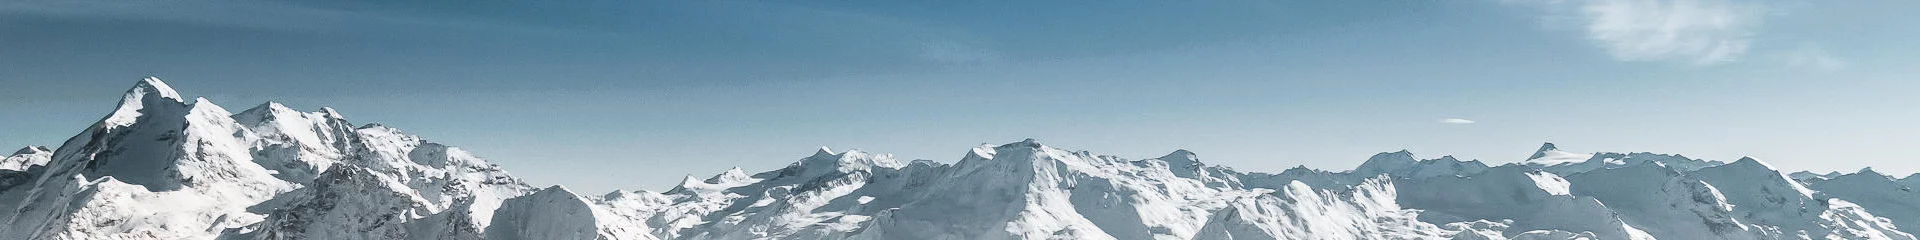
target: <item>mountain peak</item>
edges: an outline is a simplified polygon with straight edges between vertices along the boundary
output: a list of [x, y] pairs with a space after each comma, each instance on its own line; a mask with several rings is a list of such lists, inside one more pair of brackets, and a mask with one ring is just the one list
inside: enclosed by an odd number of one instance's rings
[[1760, 161], [1751, 157], [1743, 157], [1738, 160], [1732, 163], [1727, 164], [1724, 166], [1735, 166], [1747, 168], [1763, 168], [1769, 170], [1778, 171], [1774, 167], [1769, 164]]
[[46, 153], [52, 151], [44, 146], [28, 146], [30, 147], [25, 147], [13, 153], [13, 155], [22, 155], [40, 153]]
[[969, 150], [969, 151], [962, 159], [962, 161], [974, 161], [987, 159], [991, 159], [995, 155], [996, 151], [990, 144], [983, 144]]
[[136, 83], [134, 87], [128, 91], [129, 96], [136, 93], [145, 94], [153, 94], [157, 97], [167, 99], [171, 99], [177, 102], [184, 100], [177, 92], [159, 78], [150, 76], [143, 79]]
[[709, 184], [734, 184], [748, 181], [751, 177], [742, 169], [738, 167], [733, 167], [702, 182]]
[[1164, 161], [1166, 161], [1171, 164], [1174, 163], [1189, 164], [1198, 163], [1197, 155], [1189, 150], [1179, 149], [1157, 159]]
[[121, 102], [114, 112], [101, 121], [103, 125], [115, 127], [131, 125], [144, 115], [178, 110], [186, 105], [180, 95], [165, 83], [154, 77], [147, 77], [138, 82], [124, 94]]
[[1019, 142], [1012, 143], [1006, 144], [999, 146], [999, 148], [1032, 148], [1037, 149], [1045, 146], [1040, 143], [1035, 139], [1031, 138], [1027, 138]]
[[295, 112], [294, 110], [288, 107], [283, 104], [276, 101], [268, 101], [259, 106], [255, 108], [258, 108], [276, 111], [280, 111]]
[[1888, 177], [1888, 175], [1883, 174], [1876, 171], [1871, 168], [1873, 167], [1865, 167], [1861, 169], [1855, 174], [1870, 174], [1884, 177]]
[[1375, 154], [1352, 171], [1358, 173], [1364, 176], [1369, 176], [1398, 171], [1415, 167], [1418, 163], [1409, 150], [1401, 150], [1396, 152], [1386, 152]]
[[835, 158], [840, 154], [836, 154], [831, 148], [824, 146], [820, 146], [817, 150], [810, 158]]
[[577, 195], [575, 194], [569, 189], [561, 185], [554, 185], [542, 189], [534, 193], [528, 195], [558, 195], [563, 194], [567, 196], [573, 196], [577, 199]]
[[252, 108], [242, 111], [243, 114], [248, 113], [266, 115], [277, 113], [292, 113], [299, 112], [276, 101], [268, 101]]
[[1547, 142], [1542, 144], [1535, 153], [1527, 159], [1537, 159], [1545, 157], [1550, 151], [1557, 151], [1559, 150], [1555, 144], [1550, 142]]
[[667, 191], [669, 193], [678, 193], [692, 191], [693, 189], [708, 185], [703, 181], [691, 174], [683, 175], [682, 181], [673, 188]]
[[333, 108], [329, 107], [321, 107], [320, 112], [326, 117], [332, 119], [345, 119], [345, 117]]
[[278, 115], [286, 113], [294, 113], [295, 111], [277, 102], [269, 101], [242, 111], [232, 116], [236, 121], [246, 125], [254, 125], [273, 120], [278, 119]]
[[1393, 152], [1381, 152], [1369, 157], [1368, 162], [1380, 161], [1389, 160], [1397, 161], [1402, 159], [1411, 161], [1415, 160], [1411, 152], [1405, 149]]

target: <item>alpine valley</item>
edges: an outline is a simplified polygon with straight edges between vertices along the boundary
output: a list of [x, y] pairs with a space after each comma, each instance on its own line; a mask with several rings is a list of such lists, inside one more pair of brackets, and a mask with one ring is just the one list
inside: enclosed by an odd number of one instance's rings
[[902, 161], [885, 154], [823, 149], [776, 170], [753, 173], [736, 168], [703, 178], [689, 177], [671, 190], [585, 194], [559, 186], [532, 186], [474, 154], [377, 124], [355, 125], [330, 107], [304, 113], [273, 102], [234, 112], [202, 98], [186, 99], [156, 78], [139, 80], [107, 115], [57, 147], [25, 147], [0, 162], [0, 239], [933, 239], [1894, 239], [1915, 240], [1909, 229], [1920, 229], [1920, 177], [1895, 178], [1867, 169], [1854, 173], [1785, 173], [1757, 159], [1743, 158], [1729, 163], [1654, 153], [1577, 153], [1545, 144], [1526, 160], [1497, 166], [1447, 157], [1419, 160], [1407, 151], [1379, 153], [1350, 171], [1328, 171], [1300, 167], [1273, 173], [1246, 172], [1206, 163], [1184, 149], [1152, 159], [1130, 159], [1052, 147], [1032, 140], [971, 148], [956, 162]]

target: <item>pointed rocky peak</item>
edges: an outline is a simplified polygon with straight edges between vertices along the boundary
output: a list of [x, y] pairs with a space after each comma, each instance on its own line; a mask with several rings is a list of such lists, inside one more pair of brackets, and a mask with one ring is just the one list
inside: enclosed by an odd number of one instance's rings
[[[1776, 175], [1781, 179], [1791, 180], [1792, 178], [1770, 165], [1759, 160], [1749, 157], [1744, 157], [1734, 162], [1719, 166], [1702, 169], [1701, 171], [1712, 170], [1716, 172], [1720, 172], [1758, 176], [1771, 176]], [[1832, 173], [1829, 177], [1840, 175]]]
[[178, 93], [157, 78], [149, 77], [138, 82], [124, 94], [121, 102], [114, 112], [102, 120], [102, 125], [109, 128], [133, 125], [141, 116], [153, 114], [164, 115], [178, 115], [183, 113], [177, 112], [184, 109], [185, 103]]
[[1305, 175], [1309, 175], [1313, 174], [1322, 173], [1322, 171], [1320, 170], [1309, 168], [1303, 165], [1298, 165], [1295, 167], [1286, 169], [1281, 172], [1280, 175], [1296, 176]]
[[1870, 167], [1865, 167], [1856, 172], [1855, 174], [1865, 175], [1869, 175], [1871, 176], [1875, 175], [1880, 176], [1887, 177], [1891, 178], [1888, 175], [1875, 171]]
[[278, 102], [270, 101], [241, 112], [232, 116], [239, 123], [249, 126], [260, 126], [268, 122], [281, 122], [290, 120], [296, 125], [320, 124], [327, 125], [337, 124], [343, 127], [348, 126], [344, 117], [332, 108], [324, 107], [314, 112], [301, 112]]
[[1159, 158], [1165, 160], [1171, 160], [1176, 159], [1192, 161], [1197, 161], [1197, 155], [1189, 150], [1183, 149], [1178, 149], [1166, 155]]
[[1379, 158], [1383, 156], [1390, 156], [1393, 158], [1403, 158], [1412, 159], [1412, 154], [1409, 150], [1403, 149], [1398, 151], [1392, 152], [1385, 152], [1379, 153], [1374, 156], [1375, 158]]
[[182, 97], [173, 89], [160, 79], [156, 77], [146, 77], [136, 83], [134, 87], [128, 91], [128, 95], [132, 95], [137, 93], [142, 95], [151, 94], [155, 97], [173, 100], [177, 102], [182, 101]]
[[1555, 144], [1550, 142], [1547, 142], [1537, 149], [1534, 154], [1527, 159], [1537, 159], [1545, 157], [1549, 152], [1559, 150]]
[[997, 148], [1026, 148], [1039, 149], [1045, 146], [1036, 140], [1032, 138], [1027, 138], [1022, 141], [1002, 145]]
[[[12, 155], [8, 156], [0, 157], [0, 169], [19, 171], [26, 171], [36, 166], [43, 166], [51, 161], [52, 152], [45, 147], [35, 146], [21, 149]], [[4, 180], [0, 180], [0, 182], [4, 182]], [[0, 183], [0, 185], [4, 185], [4, 183]]]
[[51, 150], [44, 146], [31, 146], [20, 149], [12, 154], [16, 156], [20, 155], [39, 154], [50, 154]]
[[684, 176], [679, 186], [696, 186], [701, 185], [702, 181], [694, 176], [690, 174]]
[[792, 164], [789, 168], [800, 168], [808, 172], [816, 172], [820, 170], [853, 170], [868, 169], [874, 167], [894, 168], [902, 166], [888, 154], [870, 154], [858, 149], [851, 149], [836, 154], [830, 148], [822, 147], [812, 155]]
[[1750, 157], [1742, 157], [1742, 158], [1732, 163], [1731, 163], [1720, 166], [1732, 169], [1753, 170], [1775, 172], [1779, 171], [1771, 165]]
[[333, 108], [329, 107], [322, 107], [319, 112], [320, 113], [327, 118], [331, 119], [340, 120], [344, 120], [345, 118], [343, 114], [341, 114]]
[[251, 112], [274, 113], [294, 113], [299, 112], [281, 103], [273, 101], [269, 101], [267, 102], [243, 112]]
[[965, 162], [985, 160], [993, 158], [997, 152], [992, 144], [983, 144], [980, 146], [974, 147], [964, 156], [960, 162]]
[[1799, 171], [1797, 172], [1789, 173], [1788, 176], [1793, 179], [1801, 181], [1818, 180], [1823, 180], [1827, 177], [1816, 173], [1808, 171]]
[[1401, 150], [1396, 152], [1385, 152], [1377, 154], [1371, 157], [1365, 162], [1352, 171], [1367, 176], [1398, 171], [1407, 169], [1416, 166], [1418, 162], [1409, 150]]
[[708, 185], [705, 182], [689, 174], [684, 176], [680, 183], [666, 193], [686, 193], [691, 190], [703, 188]]
[[743, 183], [752, 179], [742, 168], [734, 167], [707, 179], [702, 182], [709, 184], [734, 184]]
[[1895, 182], [1898, 180], [1888, 175], [1872, 170], [1871, 167], [1861, 169], [1857, 173], [1829, 175], [1825, 178], [1836, 180], [1868, 181], [1873, 182]]
[[1813, 192], [1770, 165], [1750, 157], [1744, 157], [1739, 160], [1729, 164], [1701, 169], [1692, 173], [1699, 175], [1710, 184], [1725, 189], [1744, 187], [1760, 189], [1771, 187], [1776, 189], [1781, 188], [1791, 189], [1796, 194], [1803, 198], [1810, 198]]
[[276, 119], [284, 114], [296, 114], [296, 111], [277, 102], [270, 101], [260, 105], [250, 108], [232, 116], [236, 121], [246, 125], [256, 125]]
[[1612, 153], [1600, 153], [1586, 154], [1570, 152], [1561, 150], [1551, 143], [1544, 143], [1537, 151], [1526, 160], [1523, 163], [1540, 167], [1552, 167], [1562, 165], [1592, 164], [1583, 168], [1597, 168], [1608, 164], [1605, 158], [1621, 158], [1625, 155]]
[[216, 104], [210, 100], [203, 97], [197, 97], [189, 106], [189, 110], [190, 114], [199, 114], [207, 117], [228, 118], [234, 114], [222, 107]]
[[578, 199], [578, 195], [573, 193], [572, 191], [560, 185], [553, 185], [528, 195], [531, 196], [554, 196], [569, 197], [573, 198]]
[[1402, 150], [1394, 152], [1384, 152], [1371, 156], [1367, 162], [1371, 163], [1374, 162], [1413, 162], [1415, 160], [1411, 152], [1407, 150]]
[[1183, 149], [1179, 149], [1157, 159], [1167, 162], [1171, 166], [1191, 166], [1200, 164], [1196, 154], [1190, 151]]
[[833, 150], [826, 146], [822, 146], [812, 155], [808, 158], [838, 158], [840, 154], [836, 154]]

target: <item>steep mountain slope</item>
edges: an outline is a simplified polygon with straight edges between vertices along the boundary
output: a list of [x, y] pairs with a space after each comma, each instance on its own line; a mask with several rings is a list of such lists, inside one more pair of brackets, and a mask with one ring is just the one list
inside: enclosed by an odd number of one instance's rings
[[157, 78], [138, 81], [110, 113], [57, 148], [28, 147], [0, 160], [0, 208], [0, 239], [1034, 239], [1915, 239], [1905, 231], [1920, 223], [1920, 198], [1912, 189], [1915, 177], [1896, 179], [1868, 170], [1852, 174], [1795, 174], [1791, 178], [1765, 163], [1750, 158], [1730, 163], [1651, 153], [1572, 153], [1547, 143], [1525, 161], [1497, 166], [1448, 156], [1421, 160], [1408, 151], [1379, 153], [1348, 172], [1297, 167], [1277, 173], [1244, 172], [1203, 162], [1197, 153], [1180, 149], [1159, 157], [1135, 160], [1049, 146], [1033, 140], [973, 147], [951, 164], [926, 160], [900, 161], [887, 154], [821, 149], [782, 168], [754, 173], [736, 167], [703, 179], [691, 176], [667, 191], [619, 191], [586, 197], [561, 186], [535, 188], [469, 152], [378, 124], [354, 125], [333, 108], [304, 113], [272, 101], [234, 114], [203, 98], [188, 101]]
[[1841, 199], [1815, 199], [1813, 191], [1790, 179], [1771, 166], [1751, 158], [1744, 158], [1726, 165], [1702, 169], [1693, 173], [1706, 183], [1714, 186], [1726, 196], [1727, 202], [1734, 205], [1734, 214], [1745, 222], [1766, 226], [1766, 231], [1773, 235], [1788, 236], [1804, 235], [1819, 238], [1865, 239], [1915, 239], [1912, 235], [1899, 231], [1887, 220], [1868, 213], [1858, 206]]
[[1817, 190], [1816, 195], [1841, 199], [1857, 204], [1874, 215], [1886, 218], [1899, 228], [1905, 230], [1920, 229], [1920, 191], [1916, 191], [1911, 185], [1906, 184], [1868, 168], [1854, 173], [1842, 175], [1828, 179], [1811, 180], [1809, 189]]
[[1758, 227], [1742, 223], [1733, 214], [1733, 207], [1719, 191], [1712, 186], [1660, 163], [1639, 164], [1620, 168], [1596, 170], [1569, 176], [1571, 194], [1593, 196], [1620, 216], [1627, 225], [1638, 226], [1651, 236], [1663, 239], [1766, 239], [1761, 233], [1752, 232]]

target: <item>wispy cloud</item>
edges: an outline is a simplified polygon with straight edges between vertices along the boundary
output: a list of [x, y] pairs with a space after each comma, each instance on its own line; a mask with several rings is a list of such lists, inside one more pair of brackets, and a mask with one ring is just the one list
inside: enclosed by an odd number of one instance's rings
[[1549, 19], [1566, 19], [1578, 24], [1588, 38], [1616, 59], [1623, 61], [1655, 61], [1678, 62], [1696, 65], [1712, 65], [1739, 60], [1749, 50], [1756, 27], [1760, 26], [1768, 8], [1759, 2], [1735, 0], [1544, 0], [1540, 1], [1519, 1], [1536, 3], [1548, 8]]
[[1449, 124], [1473, 124], [1477, 122], [1475, 121], [1466, 119], [1452, 118], [1446, 118], [1448, 119], [1443, 119], [1438, 122]]
[[1774, 59], [1789, 67], [1826, 72], [1832, 72], [1846, 69], [1849, 66], [1847, 62], [1828, 53], [1824, 48], [1817, 44], [1807, 43], [1795, 48], [1780, 52], [1774, 55]]

